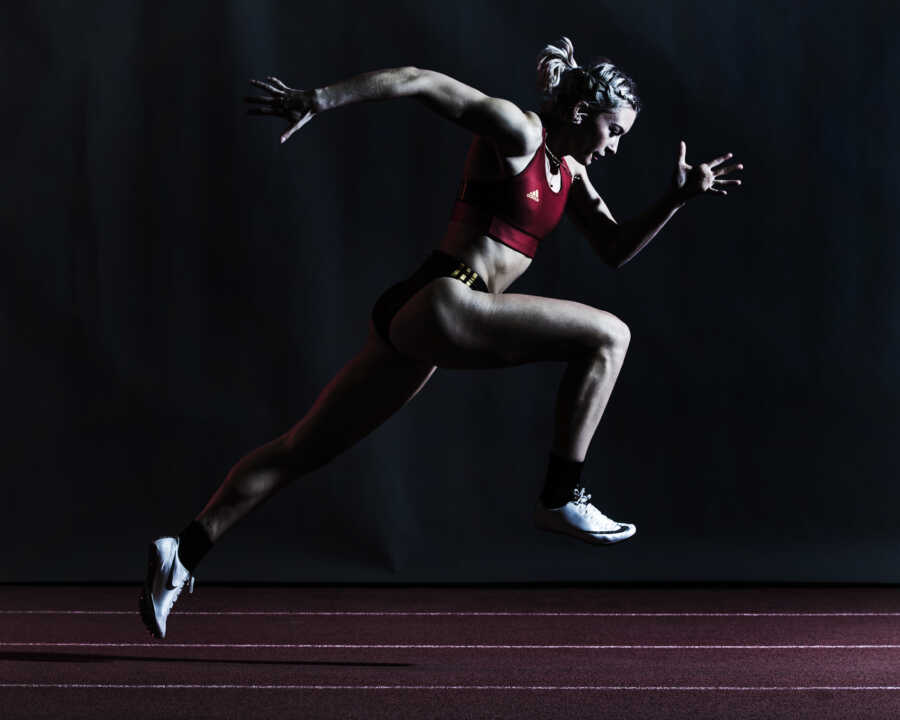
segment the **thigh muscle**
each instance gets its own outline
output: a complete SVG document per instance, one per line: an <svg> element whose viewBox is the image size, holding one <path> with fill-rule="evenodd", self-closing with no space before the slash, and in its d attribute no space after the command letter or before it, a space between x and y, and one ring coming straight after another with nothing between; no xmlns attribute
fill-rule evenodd
<svg viewBox="0 0 900 720"><path fill-rule="evenodd" d="M414 295L398 312L391 326L391 340L400 352L418 361L449 368L503 367L531 362L569 359L574 355L627 344L630 336L627 326L615 315L575 301L512 293L498 294L475 292L453 278L438 278Z"/></svg>

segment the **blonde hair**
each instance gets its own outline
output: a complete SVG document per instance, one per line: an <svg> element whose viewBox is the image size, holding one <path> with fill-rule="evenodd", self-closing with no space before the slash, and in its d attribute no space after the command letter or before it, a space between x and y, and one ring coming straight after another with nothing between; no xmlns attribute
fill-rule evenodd
<svg viewBox="0 0 900 720"><path fill-rule="evenodd" d="M634 80L617 67L606 57L597 58L586 67L579 66L574 56L574 45L568 37L563 36L557 45L547 44L537 57L537 86L545 100L552 103L557 110L568 111L579 101L585 101L591 110L598 112L610 111L626 105L632 108L636 113L640 111L641 103Z"/></svg>

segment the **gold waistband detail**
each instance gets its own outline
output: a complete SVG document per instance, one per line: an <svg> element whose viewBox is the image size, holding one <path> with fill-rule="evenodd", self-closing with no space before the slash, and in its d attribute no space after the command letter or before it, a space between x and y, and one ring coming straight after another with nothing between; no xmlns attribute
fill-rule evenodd
<svg viewBox="0 0 900 720"><path fill-rule="evenodd" d="M460 261L455 269L449 275L464 282L467 286L471 287L475 280L479 277L477 272L462 261Z"/></svg>

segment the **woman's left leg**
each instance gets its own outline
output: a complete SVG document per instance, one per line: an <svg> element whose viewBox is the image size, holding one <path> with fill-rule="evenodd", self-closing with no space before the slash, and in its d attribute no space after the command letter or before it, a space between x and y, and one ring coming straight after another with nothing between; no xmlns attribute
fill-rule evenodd
<svg viewBox="0 0 900 720"><path fill-rule="evenodd" d="M250 511L287 484L322 467L380 426L418 393L435 371L436 367L415 362L395 351L370 327L369 337L363 350L345 365L321 392L306 415L285 433L249 453L233 466L223 483L196 518L213 543Z"/></svg>
<svg viewBox="0 0 900 720"><path fill-rule="evenodd" d="M412 360L390 347L370 323L369 337L361 352L348 362L322 391L307 414L289 431L251 452L236 464L203 510L177 537L166 536L153 540L148 549L147 576L139 600L141 618L152 636L165 638L168 615L183 586L193 590L193 572L204 555L227 530L286 484L323 466L377 428L418 393L437 368Z"/></svg>

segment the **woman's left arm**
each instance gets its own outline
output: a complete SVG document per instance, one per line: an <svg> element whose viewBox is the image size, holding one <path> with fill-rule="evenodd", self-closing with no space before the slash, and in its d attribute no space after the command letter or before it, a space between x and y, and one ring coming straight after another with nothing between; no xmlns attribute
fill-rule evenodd
<svg viewBox="0 0 900 720"><path fill-rule="evenodd" d="M721 165L734 154L728 153L708 162L693 166L686 164L686 143L681 141L677 163L669 189L646 212L619 224L609 243L608 256L613 267L618 268L630 260L645 247L671 218L688 200L703 194L728 195L721 186L731 184L737 186L741 185L741 179L721 179L721 176L743 168L743 164Z"/></svg>

